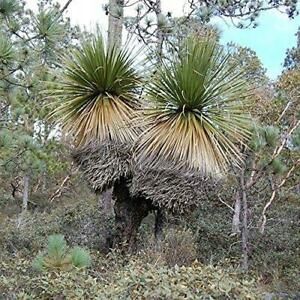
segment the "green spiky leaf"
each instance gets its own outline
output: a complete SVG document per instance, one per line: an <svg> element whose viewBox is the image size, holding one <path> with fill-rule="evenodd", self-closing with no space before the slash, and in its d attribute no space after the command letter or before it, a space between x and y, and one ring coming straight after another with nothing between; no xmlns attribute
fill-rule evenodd
<svg viewBox="0 0 300 300"><path fill-rule="evenodd" d="M63 235L57 234L59 235L53 235L49 236L48 240L47 253L49 257L54 258L60 259L64 257L66 254L67 249L67 245Z"/></svg>
<svg viewBox="0 0 300 300"><path fill-rule="evenodd" d="M78 268L82 268L90 266L91 260L89 253L84 249L79 247L75 247L71 252L71 260L73 265Z"/></svg>
<svg viewBox="0 0 300 300"><path fill-rule="evenodd" d="M40 272L44 270L45 267L44 262L44 258L42 254L39 254L34 260L32 264L33 269L35 269L35 270Z"/></svg>
<svg viewBox="0 0 300 300"><path fill-rule="evenodd" d="M252 129L252 134L251 139L249 143L250 148L254 151L256 151L256 152L260 150L264 147L266 146L265 133L264 128L255 124L254 125Z"/></svg>
<svg viewBox="0 0 300 300"><path fill-rule="evenodd" d="M267 126L264 130L266 143L271 147L274 147L276 144L278 140L279 136L279 129L277 127L271 126Z"/></svg>
<svg viewBox="0 0 300 300"><path fill-rule="evenodd" d="M35 19L35 25L39 34L40 37L45 38L48 42L55 43L55 41L61 37L64 33L64 31L63 26L59 23L58 18L58 11L54 9L51 10L41 11L37 16Z"/></svg>
<svg viewBox="0 0 300 300"><path fill-rule="evenodd" d="M11 43L5 36L1 35L0 36L0 61L1 63L6 64L12 60L14 56L12 44Z"/></svg>
<svg viewBox="0 0 300 300"><path fill-rule="evenodd" d="M271 164L273 170L275 174L281 174L285 172L286 170L286 165L278 158L277 158L273 160Z"/></svg>
<svg viewBox="0 0 300 300"><path fill-rule="evenodd" d="M135 127L130 126L135 115L138 105L137 101L136 90L139 86L140 80L136 72L133 67L134 57L130 57L129 50L120 50L115 47L106 47L102 37L98 36L90 41L85 42L80 50L75 50L69 58L65 60L64 67L65 71L63 76L53 90L53 96L59 99L60 103L51 115L58 120L66 131L74 135L77 140L78 144L83 144L93 140L105 140L132 141L136 139L137 133Z"/></svg>
<svg viewBox="0 0 300 300"><path fill-rule="evenodd" d="M0 14L4 16L5 17L10 17L11 15L19 10L19 5L18 0L0 0Z"/></svg>
<svg viewBox="0 0 300 300"><path fill-rule="evenodd" d="M138 158L141 163L148 163L152 168L161 167L165 161L176 167L187 167L208 174L218 174L224 171L228 164L241 164L241 155L237 143L243 143L249 136L248 124L249 118L246 112L246 100L250 94L243 73L228 63L229 56L218 46L215 40L193 38L189 38L180 54L171 61L163 62L156 74L147 87L147 98L150 102L150 106L145 108L145 117L148 129L139 141L138 152Z"/></svg>

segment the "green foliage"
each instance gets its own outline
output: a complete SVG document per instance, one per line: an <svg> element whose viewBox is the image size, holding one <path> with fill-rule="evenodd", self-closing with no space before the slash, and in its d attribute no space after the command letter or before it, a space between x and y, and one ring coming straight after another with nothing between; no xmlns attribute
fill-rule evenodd
<svg viewBox="0 0 300 300"><path fill-rule="evenodd" d="M249 145L253 151L257 152L258 151L262 149L266 144L264 136L264 131L262 127L258 125L254 124L253 128L252 129L253 133Z"/></svg>
<svg viewBox="0 0 300 300"><path fill-rule="evenodd" d="M13 48L10 41L4 36L2 35L0 35L0 60L1 64L5 65L10 62L13 58L14 56L13 52Z"/></svg>
<svg viewBox="0 0 300 300"><path fill-rule="evenodd" d="M261 150L266 146L271 148L271 149L275 147L278 143L280 135L280 131L278 127L272 126L264 126L255 124L253 127L253 133L252 138L250 142L250 147L256 152L260 151Z"/></svg>
<svg viewBox="0 0 300 300"><path fill-rule="evenodd" d="M128 262L120 260L117 267L107 259L96 256L99 261L106 262L100 267L110 272L105 273L96 269L91 273L75 270L68 272L57 271L54 276L50 276L46 273L30 273L30 263L26 260L16 259L10 262L1 260L0 264L1 270L0 290L4 297L9 295L18 299L51 299L59 297L64 297L68 299L101 299L105 300L126 299L238 299L261 299L261 293L256 286L255 278L247 278L240 275L232 269L223 269L218 267L206 266L196 262L190 267L169 267L146 263L132 256Z"/></svg>
<svg viewBox="0 0 300 300"><path fill-rule="evenodd" d="M88 267L90 265L91 261L91 259L87 251L82 248L78 247L75 247L75 248L71 250L71 260L73 265L78 268Z"/></svg>
<svg viewBox="0 0 300 300"><path fill-rule="evenodd" d="M297 1L271 0L267 2L261 1L246 1L238 2L231 0L219 0L209 4L204 1L199 1L197 13L202 22L208 23L215 16L223 16L233 18L239 21L236 26L241 29L246 28L250 26L257 27L258 25L257 20L260 14L260 12L269 9L281 7L285 7L284 10L291 19L298 14L297 5Z"/></svg>
<svg viewBox="0 0 300 300"><path fill-rule="evenodd" d="M32 267L36 270L40 272L42 272L44 269L44 258L42 254L39 254L34 260L32 264Z"/></svg>
<svg viewBox="0 0 300 300"><path fill-rule="evenodd" d="M59 14L59 12L55 9L51 9L49 10L43 10L36 16L35 21L35 25L37 29L38 33L46 42L54 44L58 39L62 38L64 34L63 30L64 30L62 25L58 22Z"/></svg>
<svg viewBox="0 0 300 300"><path fill-rule="evenodd" d="M300 148L300 128L298 128L294 133L292 137L292 144L296 147Z"/></svg>
<svg viewBox="0 0 300 300"><path fill-rule="evenodd" d="M19 10L19 5L18 0L0 0L0 14L4 17L10 17L11 15Z"/></svg>
<svg viewBox="0 0 300 300"><path fill-rule="evenodd" d="M248 124L248 117L245 112L246 101L250 94L243 72L235 72L235 66L229 66L228 61L229 57L215 41L208 38L200 40L196 35L188 38L181 52L170 61L163 61L159 67L156 74L147 87L147 98L151 103L145 108L146 124L150 127L142 137L138 149L141 162L148 161L152 168L159 167L163 161L169 162L173 165L180 164L207 174L218 174L224 171L229 163L236 164L240 163L240 155L235 143L242 142L249 137Z"/></svg>
<svg viewBox="0 0 300 300"><path fill-rule="evenodd" d="M176 265L179 266L190 266L197 258L197 250L196 241L192 231L187 229L181 229L169 228L165 230L165 234L163 238L158 242L151 237L146 234L144 249L141 254L143 260L151 264L157 262L172 267Z"/></svg>
<svg viewBox="0 0 300 300"><path fill-rule="evenodd" d="M59 260L63 259L64 255L65 256L67 249L67 245L63 235L53 235L48 238L47 255L53 257L54 257Z"/></svg>
<svg viewBox="0 0 300 300"><path fill-rule="evenodd" d="M297 44L296 46L292 48L287 50L287 54L284 63L284 67L290 70L299 68L300 64L300 27L299 27L295 35L297 38Z"/></svg>
<svg viewBox="0 0 300 300"><path fill-rule="evenodd" d="M230 64L233 63L236 69L240 69L244 72L249 84L251 84L256 87L260 87L265 85L268 83L268 79L266 75L266 69L264 68L262 63L255 52L251 49L247 47L242 47L238 45L230 42L227 46L231 54L231 57L229 61Z"/></svg>
<svg viewBox="0 0 300 300"><path fill-rule="evenodd" d="M271 164L273 170L275 174L283 174L286 170L287 169L283 162L278 158L277 158L273 160Z"/></svg>
<svg viewBox="0 0 300 300"><path fill-rule="evenodd" d="M25 255L31 255L41 250L44 246L44 242L48 237L54 233L60 233L64 235L70 247L74 247L78 245L84 248L88 247L92 249L99 249L104 252L107 251L106 245L105 234L108 227L111 231L114 225L111 220L104 222L96 202L91 194L82 187L74 192L81 201L72 201L68 198L73 194L69 194L67 198L63 198L62 202L68 202L71 204L66 207L60 207L54 208L46 213L36 212L28 215L26 219L26 226L15 229L15 219L7 220L5 224L0 224L0 244L4 253L12 253L16 254L21 251ZM40 206L39 210L49 210L49 203L48 199L38 199L32 197L32 200ZM80 190L85 190L83 194ZM81 184L78 181L76 185ZM45 197L45 195L40 196Z"/></svg>
<svg viewBox="0 0 300 300"><path fill-rule="evenodd" d="M53 298L59 295L72 299L80 299L97 298L100 294L105 299L123 299L135 295L137 299L147 295L154 298L157 286L165 296L172 292L168 299L178 299L178 294L186 292L195 297L206 293L215 299L245 299L246 291L255 299L261 299L261 290L280 291L298 291L300 287L297 272L300 258L297 254L299 242L299 206L296 199L285 198L280 201L281 205L270 210L268 227L265 235L261 236L253 226L249 226L251 251L251 273L257 274L260 288L256 290L256 284L236 271L240 248L239 237L230 235L232 212L219 201L204 201L194 216L189 216L187 226L191 226L190 230L181 228L165 230L166 236L160 245L145 243L146 247L141 249L137 256L123 256L113 251L105 257L93 249L91 253L94 263L89 269L65 268L61 271L56 267L54 273L32 272L32 253L36 253L42 249L44 239L53 232L63 232L70 244L92 245L100 242L102 220L97 213L97 203L84 200L79 204L54 210L50 214L40 213L28 218L24 227L16 230L15 220L3 222L0 228L0 243L1 247L0 258L0 295L5 299L24 293L34 299L41 299L41 295L46 298ZM46 270L43 263L46 252L36 258L34 270ZM256 215L262 209L253 201L249 201L251 212ZM230 296L226 296L223 287L231 286ZM224 193L229 196L226 202L230 203L230 189ZM92 226L89 221L101 220ZM205 264L193 263L197 259ZM213 267L210 264L223 266ZM152 229L151 223L148 230ZM216 282L220 282L220 288ZM71 255L72 251L66 252Z"/></svg>
<svg viewBox="0 0 300 300"><path fill-rule="evenodd" d="M37 256L33 263L33 267L37 270L41 271L44 270L69 270L73 267L80 268L84 268L89 266L91 261L89 253L85 249L78 247L73 248L75 249L68 250L66 242L63 235L53 235L48 238L47 250L46 254Z"/></svg>
<svg viewBox="0 0 300 300"><path fill-rule="evenodd" d="M255 282L252 280L243 279L233 272L209 266L205 266L196 262L190 267L176 267L171 268L163 267L158 267L154 265L146 264L141 265L140 261L133 261L127 265L114 276L113 283L107 286L104 298L109 299L116 299L120 298L125 299L155 299L159 298L164 299L205 299L209 298L216 299L260 299L260 294L255 287Z"/></svg>
<svg viewBox="0 0 300 300"><path fill-rule="evenodd" d="M70 26L70 21L65 19L59 13L59 8L52 0L39 1L38 12L34 12L25 6L25 1L13 0L0 0L0 22L1 26L0 39L0 116L0 166L1 180L6 180L5 193L11 194L11 186L18 177L30 174L29 190L31 198L32 186L38 187L42 177L46 183L42 186L53 189L62 176L66 176L63 172L68 168L69 162L66 158L66 148L59 140L59 132L53 123L45 117L50 111L48 100L41 96L40 92L45 87L41 80L53 81L59 70L58 66L61 51L72 48L74 41L78 39L78 31Z"/></svg>
<svg viewBox="0 0 300 300"><path fill-rule="evenodd" d="M62 77L53 88L51 94L57 98L59 104L52 114L62 125L67 131L73 133L79 144L86 143L95 139L101 140L110 139L124 141L133 141L136 137L136 132L135 128L130 127L137 105L137 100L136 89L138 88L140 81L136 72L133 67L134 63L134 58L127 49L120 50L116 47L106 47L102 37L99 35L83 43L81 49L75 50L66 60L64 64L65 71Z"/></svg>
<svg viewBox="0 0 300 300"><path fill-rule="evenodd" d="M279 138L279 134L280 132L278 127L272 126L268 126L264 128L265 134L265 138L267 145L274 148L277 143Z"/></svg>

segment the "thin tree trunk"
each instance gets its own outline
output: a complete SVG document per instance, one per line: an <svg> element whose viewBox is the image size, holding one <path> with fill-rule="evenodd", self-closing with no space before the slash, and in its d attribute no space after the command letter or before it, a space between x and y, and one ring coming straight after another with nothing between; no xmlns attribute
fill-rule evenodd
<svg viewBox="0 0 300 300"><path fill-rule="evenodd" d="M242 196L242 208L243 212L242 225L242 270L246 272L247 272L249 267L248 262L248 207L246 191L245 183L244 178L244 170L241 175L240 184L241 182Z"/></svg>
<svg viewBox="0 0 300 300"><path fill-rule="evenodd" d="M121 47L122 43L122 36L123 18L124 10L123 8L124 4L124 0L110 0L109 3L109 12L108 33L108 45L111 46Z"/></svg>
<svg viewBox="0 0 300 300"><path fill-rule="evenodd" d="M161 0L156 0L156 5L155 10L158 27L157 28L157 35L156 33L157 41L157 47L158 57L160 58L162 57L163 39L163 33L161 28L159 24L160 24L161 20L160 19L162 15L161 14L162 11L161 6Z"/></svg>
<svg viewBox="0 0 300 300"><path fill-rule="evenodd" d="M29 195L29 177L26 173L23 178L24 183L23 192L22 208L22 212L26 212L28 207Z"/></svg>
<svg viewBox="0 0 300 300"><path fill-rule="evenodd" d="M25 174L23 177L23 187L22 204L22 208L21 212L18 217L16 222L17 228L19 228L24 225L24 222L23 222L27 212L29 200L29 175Z"/></svg>
<svg viewBox="0 0 300 300"><path fill-rule="evenodd" d="M240 232L240 221L241 205L240 192L237 190L235 194L234 214L233 216L232 223L232 234L239 234Z"/></svg>
<svg viewBox="0 0 300 300"><path fill-rule="evenodd" d="M45 170L42 175L42 193L46 193L47 189L47 173Z"/></svg>

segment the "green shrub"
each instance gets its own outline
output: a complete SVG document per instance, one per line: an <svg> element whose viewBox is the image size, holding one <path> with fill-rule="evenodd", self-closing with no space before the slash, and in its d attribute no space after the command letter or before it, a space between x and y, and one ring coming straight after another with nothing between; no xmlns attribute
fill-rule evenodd
<svg viewBox="0 0 300 300"><path fill-rule="evenodd" d="M261 294L255 283L255 278L247 278L233 271L235 270L203 265L197 262L188 267L170 267L157 264L149 264L139 258L131 256L128 263L119 258L118 267L110 267L111 261L102 257L98 257L100 263L91 272L86 269L79 272L76 268L66 273L59 270L50 274L45 272L39 273L30 271L30 262L17 258L8 262L0 261L0 269L4 271L0 275L0 298L7 299L78 299L121 300L132 299L164 299L168 300L193 299L240 299L262 299Z"/></svg>
<svg viewBox="0 0 300 300"><path fill-rule="evenodd" d="M113 228L112 221L101 218L101 212L98 207L95 199L84 199L73 203L69 203L67 207L59 207L53 210L49 213L42 213L38 212L30 213L26 216L25 225L18 228L16 226L16 219L11 218L0 224L0 240L1 250L11 254L20 255L18 254L32 256L32 253L37 253L44 246L43 241L50 235L57 233L63 234L69 246L74 246L78 245L92 249L98 249L104 252L109 248L107 238L110 234Z"/></svg>
<svg viewBox="0 0 300 300"><path fill-rule="evenodd" d="M79 247L75 247L75 248L71 250L71 260L73 265L78 268L83 268L89 266L91 262L91 259L89 253L87 253L87 251Z"/></svg>
<svg viewBox="0 0 300 300"><path fill-rule="evenodd" d="M48 240L47 253L49 257L52 257L56 259L56 260L60 260L63 259L66 254L67 248L67 244L65 240L63 235L56 234L58 235L53 235L49 236Z"/></svg>
<svg viewBox="0 0 300 300"><path fill-rule="evenodd" d="M146 261L150 263L154 263L158 261L162 264L166 265L170 267L177 265L178 266L189 266L196 260L197 256L197 247L193 235L191 231L186 229L180 229L170 228L166 230L166 234L162 240L158 242L152 238L148 239L148 241L145 245L142 251L144 257Z"/></svg>
<svg viewBox="0 0 300 300"><path fill-rule="evenodd" d="M260 293L256 287L254 280L249 280L242 278L231 270L226 270L200 264L196 262L189 267L184 266L180 267L176 266L172 268L150 264L143 264L139 261L132 261L116 274L113 281L109 284L105 290L105 295L106 299L261 299Z"/></svg>
<svg viewBox="0 0 300 300"><path fill-rule="evenodd" d="M74 249L68 250L66 242L63 235L53 235L48 238L47 252L43 255L44 254L39 254L36 258L33 263L33 267L38 271L47 270L69 270L75 267L78 268L84 268L90 266L90 256L88 252L82 248L76 246Z"/></svg>

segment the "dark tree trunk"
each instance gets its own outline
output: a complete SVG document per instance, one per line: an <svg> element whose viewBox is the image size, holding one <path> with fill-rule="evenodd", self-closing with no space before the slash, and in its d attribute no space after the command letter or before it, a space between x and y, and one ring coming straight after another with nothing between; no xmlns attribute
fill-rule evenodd
<svg viewBox="0 0 300 300"><path fill-rule="evenodd" d="M149 201L142 197L131 197L129 191L127 182L125 178L121 178L119 182L115 183L113 192L113 196L115 201L114 209L115 213L115 221L116 231L113 246L121 248L126 251L126 250L133 251L136 249L136 241L139 227L142 221L149 213L153 208L153 207Z"/></svg>
<svg viewBox="0 0 300 300"><path fill-rule="evenodd" d="M101 225L99 229L99 234L101 238L100 239L99 250L104 253L108 253L108 252L113 245L112 246L113 238L113 232L111 226L111 220L113 219L112 198L112 189L109 189L101 193L97 192L98 198L99 211L99 216L101 219Z"/></svg>
<svg viewBox="0 0 300 300"><path fill-rule="evenodd" d="M155 226L154 231L155 237L157 241L161 240L163 236L163 228L166 218L165 214L159 207L156 211L155 220Z"/></svg>

